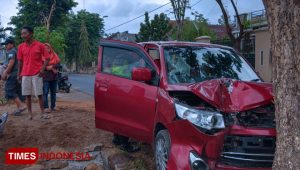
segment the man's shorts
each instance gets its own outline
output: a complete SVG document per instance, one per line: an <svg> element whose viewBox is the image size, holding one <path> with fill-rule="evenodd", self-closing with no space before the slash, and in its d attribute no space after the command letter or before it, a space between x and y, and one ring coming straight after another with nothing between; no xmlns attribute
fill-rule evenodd
<svg viewBox="0 0 300 170"><path fill-rule="evenodd" d="M17 97L21 97L21 86L17 80L17 75L10 75L7 80L5 84L5 95L6 99L11 100L15 99Z"/></svg>
<svg viewBox="0 0 300 170"><path fill-rule="evenodd" d="M22 95L24 96L33 95L38 96L43 94L43 78L38 76L39 75L34 75L36 76L22 76Z"/></svg>

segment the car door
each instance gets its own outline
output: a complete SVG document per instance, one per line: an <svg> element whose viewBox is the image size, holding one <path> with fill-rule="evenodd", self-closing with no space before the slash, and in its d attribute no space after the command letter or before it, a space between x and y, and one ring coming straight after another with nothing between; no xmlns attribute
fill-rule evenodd
<svg viewBox="0 0 300 170"><path fill-rule="evenodd" d="M110 131L116 134L123 135L145 141L151 142L154 124L154 120L156 108L156 102L158 87L159 77L156 66L148 55L139 44L124 42L109 41L102 41L100 45L98 70L96 75L95 86L95 103L96 113L95 115L96 127L102 129ZM131 78L131 70L136 67L146 67L153 70L153 80L149 83L134 81Z"/></svg>

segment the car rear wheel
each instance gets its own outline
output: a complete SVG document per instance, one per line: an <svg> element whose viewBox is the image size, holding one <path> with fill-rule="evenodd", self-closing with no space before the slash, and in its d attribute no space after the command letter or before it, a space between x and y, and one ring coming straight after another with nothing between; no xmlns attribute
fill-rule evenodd
<svg viewBox="0 0 300 170"><path fill-rule="evenodd" d="M169 156L169 154L171 143L169 132L166 130L162 130L158 132L155 139L155 151L156 169L159 170L166 170L167 168L167 163Z"/></svg>

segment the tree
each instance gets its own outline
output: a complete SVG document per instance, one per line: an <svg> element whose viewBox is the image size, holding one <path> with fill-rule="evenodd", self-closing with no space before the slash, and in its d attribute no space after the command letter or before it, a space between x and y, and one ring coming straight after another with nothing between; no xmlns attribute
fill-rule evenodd
<svg viewBox="0 0 300 170"><path fill-rule="evenodd" d="M17 42L21 42L20 35L20 31L23 26L27 25L33 27L48 26L50 31L59 29L64 35L66 34L65 29L67 25L68 21L68 14L72 8L77 6L77 2L73 0L58 0L60 1L52 0L19 0L18 5L19 12L18 10L17 16L13 16L10 23L15 26L14 34L15 34L17 38Z"/></svg>
<svg viewBox="0 0 300 170"><path fill-rule="evenodd" d="M151 27L149 16L148 12L145 13L145 18L144 23L141 23L140 26L140 30L137 37L136 38L138 42L143 42L150 41Z"/></svg>
<svg viewBox="0 0 300 170"><path fill-rule="evenodd" d="M275 101L276 129L277 133L276 152L273 167L276 170L292 170L299 169L300 165L300 122L299 124L300 116L300 85L299 87L300 81L300 38L299 34L300 30L300 0L263 0L267 12L267 16L271 38L271 56L273 60L273 77Z"/></svg>
<svg viewBox="0 0 300 170"><path fill-rule="evenodd" d="M189 0L170 0L170 1L172 5L174 15L176 20L177 30L177 39L180 40L181 40L182 35L181 37L181 35L183 30L183 22L185 17L185 13L186 9L189 5Z"/></svg>
<svg viewBox="0 0 300 170"><path fill-rule="evenodd" d="M6 31L11 31L14 29L10 27L3 28L5 27L1 27L0 30L0 39L4 38L8 38L7 37Z"/></svg>
<svg viewBox="0 0 300 170"><path fill-rule="evenodd" d="M55 12L56 6L56 0L53 0L53 3L52 4L48 15L44 17L44 23L46 27L48 32L49 32L51 23L51 19L53 15L54 10Z"/></svg>
<svg viewBox="0 0 300 170"><path fill-rule="evenodd" d="M196 20L192 20L188 19L184 20L183 30L181 39L185 41L195 41L196 38L204 35L212 37L212 40L215 36L215 33L209 29L207 19L204 18L202 14L200 14L194 19ZM173 36L174 38L174 35Z"/></svg>
<svg viewBox="0 0 300 170"><path fill-rule="evenodd" d="M90 50L88 34L86 26L84 20L82 20L81 23L80 35L79 40L80 40L79 49L79 58L80 64L84 66L88 66L90 64L91 58L91 54Z"/></svg>
<svg viewBox="0 0 300 170"><path fill-rule="evenodd" d="M66 44L68 48L66 50L66 60L69 64L76 61L76 59L79 59L79 46L81 30L82 20L85 22L86 28L88 35L88 39L90 47L91 58L90 62L97 61L98 51L98 46L99 40L104 34L104 25L103 18L101 18L99 14L87 12L86 10L82 10L75 14L70 14L69 17L70 22L66 28L68 29L68 32L66 36ZM77 62L75 63L79 63L81 62Z"/></svg>
<svg viewBox="0 0 300 170"><path fill-rule="evenodd" d="M65 59L65 49L66 47L64 35L60 32L54 30L54 31L49 32L45 26L41 27L35 27L34 32L34 38L38 40L43 43L50 43L53 49L59 56L62 61L66 60Z"/></svg>
<svg viewBox="0 0 300 170"><path fill-rule="evenodd" d="M240 51L241 49L241 41L243 37L245 32L244 33L244 28L245 28L239 16L239 14L236 6L233 0L230 0L231 3L234 9L237 21L239 28L239 33L237 37L236 38L232 32L232 28L229 21L229 16L226 9L225 8L223 3L222 0L216 0L216 1L221 9L224 23L225 23L226 28L227 32L228 35L233 44L233 46L236 50Z"/></svg>
<svg viewBox="0 0 300 170"><path fill-rule="evenodd" d="M225 26L225 21L223 13L218 20L218 24L221 25ZM226 8L225 10L227 14L229 25L234 25L234 21L232 20L230 15L228 15L228 12Z"/></svg>
<svg viewBox="0 0 300 170"><path fill-rule="evenodd" d="M156 14L152 20L150 22L149 20L149 16L147 12L145 14L145 23L141 23L140 31L137 37L137 41L141 42L144 41L160 41L167 40L168 38L167 34L171 29L171 28L169 24L169 20L164 13L162 13L159 15Z"/></svg>

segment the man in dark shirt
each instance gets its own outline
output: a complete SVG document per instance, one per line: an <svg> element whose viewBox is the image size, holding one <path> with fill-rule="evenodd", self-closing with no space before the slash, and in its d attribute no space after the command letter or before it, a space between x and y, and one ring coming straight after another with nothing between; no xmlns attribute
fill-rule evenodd
<svg viewBox="0 0 300 170"><path fill-rule="evenodd" d="M21 88L20 84L17 79L18 69L18 62L16 57L17 51L15 47L14 42L12 39L7 39L3 44L5 45L6 49L6 54L7 58L5 62L6 68L2 76L2 80L6 81L5 86L5 96L7 100L13 100L15 103L18 109L12 114L16 115L20 115L20 113L27 109L21 101Z"/></svg>

